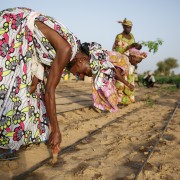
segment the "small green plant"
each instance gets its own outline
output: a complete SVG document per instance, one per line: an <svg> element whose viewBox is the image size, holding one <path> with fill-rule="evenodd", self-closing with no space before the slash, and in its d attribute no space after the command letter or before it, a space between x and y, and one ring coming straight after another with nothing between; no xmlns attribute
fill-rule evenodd
<svg viewBox="0 0 180 180"><path fill-rule="evenodd" d="M147 46L149 50L149 52L157 53L156 52L158 51L159 45L162 45L163 43L164 42L160 39L155 40L157 41L144 41L138 42L143 46Z"/></svg>
<svg viewBox="0 0 180 180"><path fill-rule="evenodd" d="M147 96L145 101L147 106L152 107L155 103L155 101L149 96Z"/></svg>

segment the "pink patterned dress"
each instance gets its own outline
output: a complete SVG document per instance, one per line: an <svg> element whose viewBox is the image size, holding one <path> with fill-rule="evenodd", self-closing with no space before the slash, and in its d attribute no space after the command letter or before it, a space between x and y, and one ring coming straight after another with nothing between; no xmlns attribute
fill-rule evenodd
<svg viewBox="0 0 180 180"><path fill-rule="evenodd" d="M113 51L109 51L108 53L110 62L117 68L121 68L124 72L124 79L130 83L130 84L135 85L134 78L134 73L135 67L129 62L129 58L127 56L117 52ZM117 91L119 102L119 104L127 105L135 102L135 98L134 91L131 91L128 87L124 85L125 84L117 80L115 82L115 86Z"/></svg>
<svg viewBox="0 0 180 180"><path fill-rule="evenodd" d="M0 12L0 148L18 150L23 145L27 145L31 143L37 143L48 140L49 134L49 123L44 102L44 92L45 88L43 79L39 81L36 91L32 94L30 94L30 86L32 82L32 59L35 54L37 62L47 68L51 66L56 54L56 52L54 48L34 24L35 20L42 22L53 29L71 45L72 49L72 54L76 54L79 41L77 39L63 24L58 22L51 17L40 14L34 18L34 21L28 22L31 15L36 14L31 9L23 8L10 8L12 9L7 9ZM34 27L33 32L28 24L31 23Z"/></svg>
<svg viewBox="0 0 180 180"><path fill-rule="evenodd" d="M115 51L107 51L102 49L101 45L95 42L90 42L92 43L85 43L88 45L88 49L90 56L90 68L91 66L93 76L92 81L92 89L93 105L97 108L104 111L105 110L112 112L117 112L118 110L118 106L117 106L119 103L124 104L128 104L132 102L134 102L134 92L132 91L121 82L115 79L115 75L114 70L116 68L120 68L124 73L124 78L130 83L134 85L134 68L129 61L129 59L127 56Z"/></svg>

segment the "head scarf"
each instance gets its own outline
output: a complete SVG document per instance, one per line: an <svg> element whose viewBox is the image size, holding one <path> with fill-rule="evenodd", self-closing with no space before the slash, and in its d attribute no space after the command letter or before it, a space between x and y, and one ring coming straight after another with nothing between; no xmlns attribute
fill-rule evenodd
<svg viewBox="0 0 180 180"><path fill-rule="evenodd" d="M103 50L101 45L95 42L91 42L93 43L89 43L89 49L90 61L90 65L92 72L92 73L95 77L95 81L94 79L95 84L95 88L98 89L102 88L106 83L106 81L111 80L114 76L114 65L109 61L109 57L107 53L107 51Z"/></svg>
<svg viewBox="0 0 180 180"><path fill-rule="evenodd" d="M147 57L147 52L144 52L136 49L136 48L133 48L129 49L129 55L137 57L143 59Z"/></svg>
<svg viewBox="0 0 180 180"><path fill-rule="evenodd" d="M111 112L116 111L118 110L117 106L118 100L116 96L117 92L115 86L113 82L114 80L114 65L109 61L109 57L106 50L103 50L101 45L95 42L90 42L92 43L83 43L82 46L83 51L89 55L90 57L90 66L92 70L93 77L92 81L93 89L93 94L94 106L102 110L108 110ZM101 98L101 103L99 100L97 103L97 96Z"/></svg>
<svg viewBox="0 0 180 180"><path fill-rule="evenodd" d="M126 18L122 21L119 21L117 22L122 24L123 25L130 26L134 25L132 23L132 21L128 20Z"/></svg>

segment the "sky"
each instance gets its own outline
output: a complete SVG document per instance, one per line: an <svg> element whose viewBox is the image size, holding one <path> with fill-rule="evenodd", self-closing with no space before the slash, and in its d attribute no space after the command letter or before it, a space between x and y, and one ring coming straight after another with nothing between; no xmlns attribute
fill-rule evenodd
<svg viewBox="0 0 180 180"><path fill-rule="evenodd" d="M111 51L116 35L123 31L121 24L117 23L117 21L127 18L133 22L132 32L135 38L136 42L145 41L155 41L159 39L163 40L163 45L159 46L158 52L154 54L148 52L148 57L138 65L138 73L142 73L149 70L153 71L157 69L157 64L159 61L163 61L168 58L173 58L177 59L180 66L180 50L179 46L180 40L180 23L179 19L180 13L180 0L140 0L136 1L130 0L58 0L1 0L0 6L0 10L15 7L26 7L50 16L55 18L57 21L61 22L65 25L83 42L92 42L92 41L100 43L104 49ZM180 74L180 67L178 68L174 69L176 74ZM143 47L142 51L148 51L147 47Z"/></svg>

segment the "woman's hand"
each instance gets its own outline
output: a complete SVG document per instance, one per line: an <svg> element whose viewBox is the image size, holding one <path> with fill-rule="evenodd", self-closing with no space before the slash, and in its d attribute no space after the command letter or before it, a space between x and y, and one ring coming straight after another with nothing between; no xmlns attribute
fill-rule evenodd
<svg viewBox="0 0 180 180"><path fill-rule="evenodd" d="M129 83L128 86L128 88L132 91L134 91L134 85L133 85Z"/></svg>
<svg viewBox="0 0 180 180"><path fill-rule="evenodd" d="M134 48L139 48L140 45L137 43L133 43L132 46Z"/></svg>
<svg viewBox="0 0 180 180"><path fill-rule="evenodd" d="M62 139L61 140L61 135L60 130L55 130L57 131L53 131L50 133L49 140L48 142L52 149L53 148L54 148L58 146L59 147L61 143Z"/></svg>
<svg viewBox="0 0 180 180"><path fill-rule="evenodd" d="M126 50L128 50L132 48L135 48L139 50L143 47L139 44L137 43L132 43L131 45L127 46Z"/></svg>

